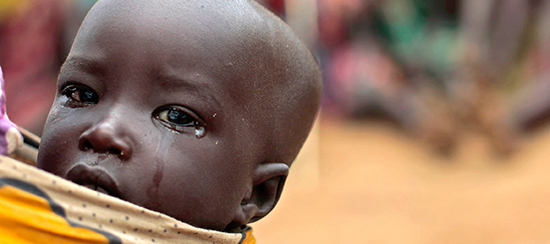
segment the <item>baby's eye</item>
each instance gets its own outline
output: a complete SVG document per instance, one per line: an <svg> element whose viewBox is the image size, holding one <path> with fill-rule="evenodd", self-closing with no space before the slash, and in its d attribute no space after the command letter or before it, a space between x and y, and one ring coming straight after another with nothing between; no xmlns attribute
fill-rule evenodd
<svg viewBox="0 0 550 244"><path fill-rule="evenodd" d="M174 107L170 107L170 108L161 111L157 114L157 118L165 122L179 126L193 126L197 125L197 122L188 114L184 111Z"/></svg>
<svg viewBox="0 0 550 244"><path fill-rule="evenodd" d="M168 106L166 107L162 107L158 109L153 113L153 117L163 124L165 126L177 132L184 133L192 133L198 137L202 137L204 133L204 128L199 121L200 119L191 111L182 107L176 106Z"/></svg>
<svg viewBox="0 0 550 244"><path fill-rule="evenodd" d="M65 86L61 92L62 95L67 97L71 106L86 106L98 103L99 97L97 93L91 88L84 85L70 84Z"/></svg>

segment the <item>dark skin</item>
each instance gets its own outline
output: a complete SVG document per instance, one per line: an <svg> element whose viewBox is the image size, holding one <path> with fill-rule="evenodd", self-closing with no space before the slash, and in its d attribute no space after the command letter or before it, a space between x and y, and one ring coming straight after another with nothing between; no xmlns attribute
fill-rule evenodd
<svg viewBox="0 0 550 244"><path fill-rule="evenodd" d="M38 157L38 167L72 181L136 204L168 215L198 227L231 232L266 215L276 205L290 166L308 134L318 107L320 92L320 77L318 68L311 54L286 25L252 1L236 1L220 3L209 1L115 1L105 0L97 3L87 16L76 38L70 53L60 72L58 80L58 93L47 120Z"/></svg>

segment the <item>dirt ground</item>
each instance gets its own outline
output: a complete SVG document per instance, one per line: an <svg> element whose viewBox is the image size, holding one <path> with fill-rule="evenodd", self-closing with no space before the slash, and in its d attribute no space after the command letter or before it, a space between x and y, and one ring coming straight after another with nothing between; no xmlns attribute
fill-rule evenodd
<svg viewBox="0 0 550 244"><path fill-rule="evenodd" d="M318 136L318 147L310 143L293 167L280 202L270 215L254 224L254 232L259 244L292 243L515 243L550 243L550 149L550 126L524 139L521 149L508 158L498 158L492 153L486 139L471 132L462 133L459 146L452 157L439 157L424 144L392 127L378 123L340 122L321 120L312 141Z"/></svg>

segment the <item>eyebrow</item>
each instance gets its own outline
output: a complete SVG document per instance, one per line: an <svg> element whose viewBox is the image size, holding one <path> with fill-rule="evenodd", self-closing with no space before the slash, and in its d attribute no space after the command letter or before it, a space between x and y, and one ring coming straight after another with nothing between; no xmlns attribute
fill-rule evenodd
<svg viewBox="0 0 550 244"><path fill-rule="evenodd" d="M98 76L105 75L106 71L106 67L102 61L94 59L78 56L75 57L69 57L63 64L59 70L62 71L68 69L72 70L76 69L80 71L83 71L92 75Z"/></svg>
<svg viewBox="0 0 550 244"><path fill-rule="evenodd" d="M159 82L159 87L163 88L174 89L184 89L196 91L196 93L205 99L209 100L214 102L217 107L221 106L220 101L215 97L211 91L212 90L209 83L205 83L195 79L193 75L186 75L186 77L182 77L175 69L170 71L166 70L161 71L159 70L155 70L155 77ZM202 80L203 79L209 79L211 78L200 76Z"/></svg>

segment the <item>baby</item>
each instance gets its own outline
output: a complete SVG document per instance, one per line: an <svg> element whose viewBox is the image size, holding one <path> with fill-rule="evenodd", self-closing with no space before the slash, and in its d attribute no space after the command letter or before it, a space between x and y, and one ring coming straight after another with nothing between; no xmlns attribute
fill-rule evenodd
<svg viewBox="0 0 550 244"><path fill-rule="evenodd" d="M242 226L264 217L275 205L281 193L289 168L307 137L318 108L321 88L320 72L312 55L285 23L253 1L245 0L218 1L144 0L99 0L85 18L58 78L58 92L46 123L38 156L38 167L79 184L170 216L198 227L229 232L239 231Z"/></svg>

